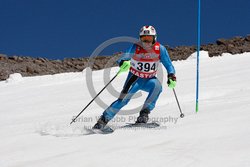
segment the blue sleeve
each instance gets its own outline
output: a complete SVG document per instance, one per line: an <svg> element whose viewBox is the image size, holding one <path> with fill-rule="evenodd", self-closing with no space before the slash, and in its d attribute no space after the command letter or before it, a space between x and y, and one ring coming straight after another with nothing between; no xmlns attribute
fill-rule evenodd
<svg viewBox="0 0 250 167"><path fill-rule="evenodd" d="M119 64L120 64L121 61L126 60L124 61L129 60L130 60L134 54L135 52L136 46L134 43L132 46L127 49L125 53L123 53L121 57L116 61L118 65Z"/></svg>
<svg viewBox="0 0 250 167"><path fill-rule="evenodd" d="M175 69L173 65L172 66L172 62L170 58L166 48L162 45L160 45L160 60L166 69L169 75L170 73L175 74Z"/></svg>

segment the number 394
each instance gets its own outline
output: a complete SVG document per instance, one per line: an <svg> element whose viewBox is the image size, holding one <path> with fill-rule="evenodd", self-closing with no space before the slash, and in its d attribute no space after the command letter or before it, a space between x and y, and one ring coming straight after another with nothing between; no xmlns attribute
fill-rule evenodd
<svg viewBox="0 0 250 167"><path fill-rule="evenodd" d="M137 70L141 71L150 72L148 71L153 70L153 72L156 68L156 63L151 64L149 63L144 63L138 62Z"/></svg>

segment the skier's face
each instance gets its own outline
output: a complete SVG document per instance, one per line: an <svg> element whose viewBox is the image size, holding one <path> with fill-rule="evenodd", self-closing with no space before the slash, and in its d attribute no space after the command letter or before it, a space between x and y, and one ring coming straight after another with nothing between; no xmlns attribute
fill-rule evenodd
<svg viewBox="0 0 250 167"><path fill-rule="evenodd" d="M147 43L153 43L153 36L145 35L140 37L142 42Z"/></svg>
<svg viewBox="0 0 250 167"><path fill-rule="evenodd" d="M143 47L147 48L152 47L153 43L153 38L155 37L146 35L144 36L142 36L140 37Z"/></svg>

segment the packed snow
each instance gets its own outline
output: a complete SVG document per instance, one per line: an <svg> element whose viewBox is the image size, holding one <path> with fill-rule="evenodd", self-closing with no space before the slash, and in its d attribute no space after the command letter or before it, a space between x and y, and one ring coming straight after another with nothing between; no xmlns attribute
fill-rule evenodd
<svg viewBox="0 0 250 167"><path fill-rule="evenodd" d="M172 90L167 87L166 80L166 73L164 68L163 90L156 107L150 115L151 121L157 121L162 125L158 128L152 129L138 128L130 129L121 127L129 123L134 122L138 113L127 115L125 111L108 124L115 129L114 133L106 135L95 134L88 136L88 129L95 124L97 117L105 110L95 102L90 105L77 122L70 125L71 120L87 105L92 98L89 92L86 82L86 70L80 73L69 73L32 77L23 77L19 74L14 74L6 81L0 82L0 167L77 167L81 166L92 167L140 167L154 167L159 166L182 167L250 167L250 67L250 53L236 55L224 54L219 57L208 58L208 52L201 52L200 61L200 85L199 112L195 113L196 67L195 52L188 60L173 62L177 72L177 85L176 90L182 109L185 114L185 118L179 118L180 114ZM111 104L117 97L113 96L110 90L120 92L127 74L124 73L118 76L107 89L100 95L100 99L107 105ZM105 70L93 71L93 81L96 92L100 91L104 86L103 75ZM142 104L147 94L141 91L136 98L131 100L129 104L124 108L128 110L138 107ZM118 71L117 67L110 69L110 79Z"/></svg>

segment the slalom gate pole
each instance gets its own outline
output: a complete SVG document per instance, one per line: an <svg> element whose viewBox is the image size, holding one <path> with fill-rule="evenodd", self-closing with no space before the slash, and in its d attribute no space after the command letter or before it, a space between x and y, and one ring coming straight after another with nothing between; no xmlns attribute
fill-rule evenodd
<svg viewBox="0 0 250 167"><path fill-rule="evenodd" d="M174 88L173 89L173 90L177 104L180 112L181 113L180 116L182 119L184 116L184 115L181 109L177 96Z"/></svg>
<svg viewBox="0 0 250 167"><path fill-rule="evenodd" d="M120 70L105 86L104 87L90 102L83 108L85 109L81 109L83 110L74 118L72 120L70 124L73 124L71 123L75 122L76 119L81 115L84 110L86 110L86 109L98 96L102 93L104 89L106 89L107 86L120 74Z"/></svg>
<svg viewBox="0 0 250 167"><path fill-rule="evenodd" d="M198 106L199 102L199 65L200 49L200 36L201 22L200 24L201 16L201 0L198 0L198 10L197 25L197 32L198 30L197 35L197 64L196 79L196 113L198 112L199 104Z"/></svg>

